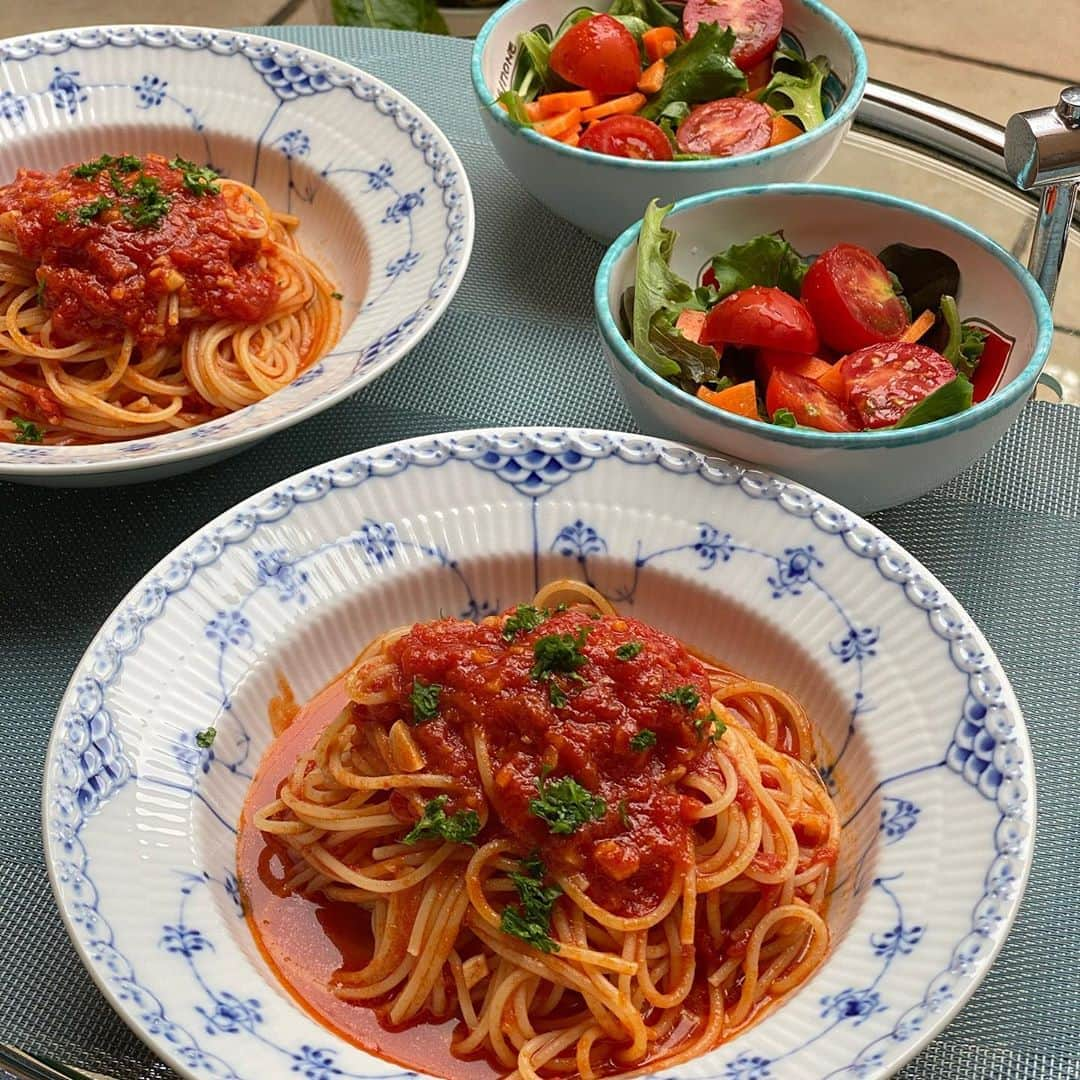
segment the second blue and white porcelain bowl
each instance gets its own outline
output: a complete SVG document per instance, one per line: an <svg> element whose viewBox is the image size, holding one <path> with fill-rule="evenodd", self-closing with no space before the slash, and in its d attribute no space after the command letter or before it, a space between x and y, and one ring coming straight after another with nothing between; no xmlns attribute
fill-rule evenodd
<svg viewBox="0 0 1080 1080"><path fill-rule="evenodd" d="M1050 305L1033 277L1002 248L977 231L948 216L903 199L852 189L812 185L782 185L705 195L677 203L664 224L678 233L671 261L674 271L694 283L711 255L761 234L783 230L786 239L802 254L818 253L840 242L856 243L876 252L895 242L941 250L955 259L961 271L960 313L991 325L1013 341L1006 366L991 396L965 412L918 427L839 434L802 428L788 429L726 413L689 395L654 372L633 350L619 330L621 296L634 282L638 225L628 228L607 251L596 277L594 297L603 346L620 393L645 433L675 438L767 467L809 485L862 513L906 502L942 484L989 450L1008 429L1033 391L1050 349L1053 325Z"/></svg>
<svg viewBox="0 0 1080 1080"><path fill-rule="evenodd" d="M786 143L744 155L696 161L654 162L611 157L564 145L513 124L495 99L510 88L518 52L518 35L542 25L555 29L576 5L573 0L513 0L495 12L476 40L472 58L472 82L480 103L482 119L498 154L523 186L552 211L600 240L609 241L640 217L644 207L654 196L669 201L706 192L748 185L810 180L826 166L851 124L867 83L866 55L853 31L819 0L784 0L784 29L799 41L807 56L826 55L837 80L838 102L824 125Z"/></svg>

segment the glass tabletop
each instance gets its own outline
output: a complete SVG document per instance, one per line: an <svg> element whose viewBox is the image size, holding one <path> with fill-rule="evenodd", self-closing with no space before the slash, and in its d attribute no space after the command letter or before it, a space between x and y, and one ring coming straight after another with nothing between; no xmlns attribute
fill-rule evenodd
<svg viewBox="0 0 1080 1080"><path fill-rule="evenodd" d="M1038 206L1033 196L1020 191L1006 178L1001 153L1002 128L939 103L904 92L905 110L885 107L872 87L853 128L828 166L815 180L890 193L920 202L961 219L991 237L1026 265ZM1051 353L1036 397L1080 406L1080 228L1073 222L1054 304L1055 334Z"/></svg>

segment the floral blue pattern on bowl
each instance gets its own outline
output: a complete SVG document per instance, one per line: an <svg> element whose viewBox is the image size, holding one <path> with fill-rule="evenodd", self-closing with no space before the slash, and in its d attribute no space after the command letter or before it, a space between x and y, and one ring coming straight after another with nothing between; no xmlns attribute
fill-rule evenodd
<svg viewBox="0 0 1080 1080"><path fill-rule="evenodd" d="M1035 809L1031 752L1016 700L994 655L966 613L914 559L860 518L806 489L675 444L615 433L542 429L468 432L398 443L329 463L268 488L196 534L148 574L107 621L71 679L50 743L44 799L47 855L59 905L76 946L115 1007L154 1049L186 1076L404 1077L414 1074L340 1042L278 992L246 929L234 872L235 829L247 785L270 738L264 712L281 669L303 699L341 670L367 638L387 626L445 611L476 619L527 597L542 580L571 575L590 582L621 607L798 694L820 727L821 773L836 794L844 822L843 845L829 916L835 938L830 958L797 994L744 1035L663 1077L768 1080L886 1076L947 1022L981 980L1011 925L1031 862ZM128 888L135 847L141 860L139 896ZM195 737L211 725L218 734L209 748Z"/></svg>

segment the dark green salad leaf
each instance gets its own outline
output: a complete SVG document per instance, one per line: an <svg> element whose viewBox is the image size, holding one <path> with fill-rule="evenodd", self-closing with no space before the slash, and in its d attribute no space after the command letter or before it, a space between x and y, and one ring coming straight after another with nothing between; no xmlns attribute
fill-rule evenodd
<svg viewBox="0 0 1080 1080"><path fill-rule="evenodd" d="M944 295L941 299L941 312L948 330L948 340L942 351L943 356L950 361L960 374L970 378L978 365L985 347L987 332L981 328L961 323L956 301L952 295Z"/></svg>
<svg viewBox="0 0 1080 1080"><path fill-rule="evenodd" d="M500 94L497 101L505 106L509 117L514 124L520 127L531 127L532 125L525 110L525 102L520 94L510 89Z"/></svg>
<svg viewBox="0 0 1080 1080"><path fill-rule="evenodd" d="M668 26L674 28L679 27L679 17L658 0L614 0L607 12L611 16L616 17L624 15L636 16L653 27Z"/></svg>
<svg viewBox="0 0 1080 1080"><path fill-rule="evenodd" d="M955 379L941 386L908 411L894 426L898 429L912 427L924 424L965 411L971 407L973 398L973 385L965 375L958 373Z"/></svg>
<svg viewBox="0 0 1080 1080"><path fill-rule="evenodd" d="M674 102L693 104L734 96L747 89L747 78L731 58L731 50L735 43L735 33L729 28L720 29L716 23L702 23L693 37L668 55L665 79L658 94L641 110L640 115L654 121Z"/></svg>
<svg viewBox="0 0 1080 1080"><path fill-rule="evenodd" d="M553 77L550 68L551 43L548 37L538 30L530 30L519 35L518 41L521 52L519 63L520 72L515 72L514 90L526 101L531 100L550 85Z"/></svg>
<svg viewBox="0 0 1080 1080"><path fill-rule="evenodd" d="M807 132L825 123L823 96L823 88L831 69L828 59L822 55L808 61L792 50L778 50L783 58L799 66L800 71L776 70L769 82L757 95L757 99L773 108L781 115L798 121Z"/></svg>
<svg viewBox="0 0 1080 1080"><path fill-rule="evenodd" d="M640 46L642 42L643 35L648 32L652 28L648 22L641 18L635 15L619 15L613 17L630 32Z"/></svg>
<svg viewBox="0 0 1080 1080"><path fill-rule="evenodd" d="M887 247L878 254L880 261L899 281L912 313L916 317L926 310L938 311L943 295L956 296L959 288L960 274L958 265L951 257L936 249L914 247L903 243L897 243Z"/></svg>
<svg viewBox="0 0 1080 1080"><path fill-rule="evenodd" d="M798 299L809 265L784 238L781 232L759 236L743 244L735 244L713 257L711 264L717 283L715 287L715 301L754 285L778 287Z"/></svg>
<svg viewBox="0 0 1080 1080"><path fill-rule="evenodd" d="M335 22L339 25L381 28L448 35L450 30L438 9L436 0L332 0L332 9Z"/></svg>
<svg viewBox="0 0 1080 1080"><path fill-rule="evenodd" d="M790 409L785 408L781 408L774 411L771 422L774 426L789 428L796 428L799 426L796 418L794 414Z"/></svg>

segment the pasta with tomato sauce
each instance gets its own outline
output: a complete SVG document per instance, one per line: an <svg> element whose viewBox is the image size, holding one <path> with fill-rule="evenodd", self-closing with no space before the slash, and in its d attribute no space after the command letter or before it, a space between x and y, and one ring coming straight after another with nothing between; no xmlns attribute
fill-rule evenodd
<svg viewBox="0 0 1080 1080"><path fill-rule="evenodd" d="M239 839L239 876L249 922L264 953L293 993L314 1015L363 1048L444 1077L625 1076L675 1066L733 1037L805 981L823 960L830 942L824 910L841 831L836 809L814 766L813 730L802 707L784 692L702 658L669 634L615 611L595 590L574 582L553 582L528 604L475 623L449 618L394 629L368 644L345 675L305 707L277 708L279 736L267 753L245 803Z"/></svg>
<svg viewBox="0 0 1080 1080"><path fill-rule="evenodd" d="M287 384L334 344L339 334L340 296L296 242L297 218L273 211L255 189L180 157L107 155L51 173L21 169L12 183L0 187L0 441L64 444L122 440L186 428L253 404Z"/></svg>

